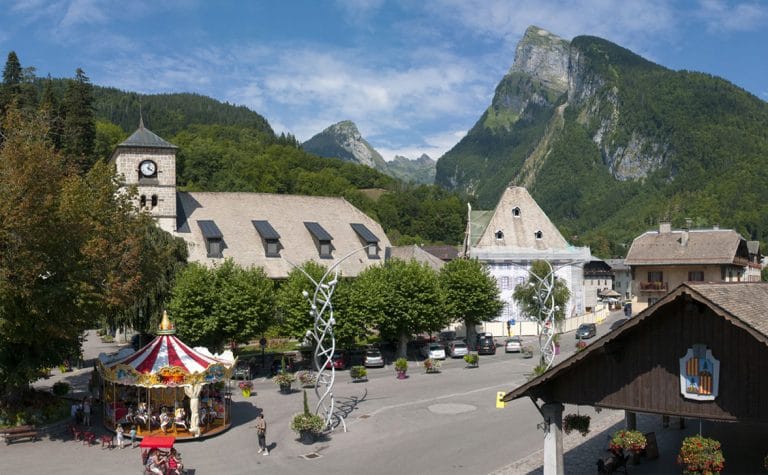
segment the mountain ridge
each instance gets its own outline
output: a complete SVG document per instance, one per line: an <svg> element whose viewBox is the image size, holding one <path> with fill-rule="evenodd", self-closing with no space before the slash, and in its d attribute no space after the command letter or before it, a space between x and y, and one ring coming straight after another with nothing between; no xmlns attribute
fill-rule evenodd
<svg viewBox="0 0 768 475"><path fill-rule="evenodd" d="M532 25L517 46L514 64L499 83L490 105L463 139L437 161L436 183L451 190L465 192L474 197L481 208L492 209L506 185L523 185L574 244L589 244L598 255L622 255L631 239L664 218L682 224L687 217L702 225L719 224L735 228L749 239L768 239L768 217L764 217L767 194L760 185L768 176L763 162L768 155L768 104L723 79L700 73L670 70L606 40L592 36L578 36L569 42ZM567 81L563 81L563 64L567 64Z"/></svg>

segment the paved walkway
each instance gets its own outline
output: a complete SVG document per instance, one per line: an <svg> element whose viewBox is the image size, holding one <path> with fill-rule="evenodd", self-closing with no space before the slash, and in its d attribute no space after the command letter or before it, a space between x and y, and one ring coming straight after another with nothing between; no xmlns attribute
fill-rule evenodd
<svg viewBox="0 0 768 475"><path fill-rule="evenodd" d="M428 379L417 374L407 386L417 394L423 394L423 401L389 391L380 385L394 385L389 377L366 385L343 384L338 391L338 402L345 403L351 413L348 423L355 429L346 434L334 432L329 439L307 447L297 442L285 421L301 409L301 393L282 396L269 380L255 379L256 396L245 400L238 392L233 397L233 426L228 432L207 441L195 440L177 444L192 474L250 474L259 472L287 474L326 473L410 473L407 467L398 467L398 458L376 453L376 447L370 442L380 436L369 432L376 427L389 427L385 421L400 419L402 412L410 417L420 413L406 410L440 402L447 404L466 403L465 397L441 396L431 403ZM64 431L34 443L24 442L0 446L0 474L33 473L79 474L86 473L117 475L138 473L141 467L139 449L103 449L98 445L88 447L76 442ZM623 426L623 411L602 411L598 415L590 408L581 407L579 412L593 415L592 431L585 437L575 432L564 437L565 465L567 474L596 473L596 459L605 455L609 435ZM764 427L751 427L741 424L717 424L706 422L701 425L703 433L723 442L727 473L763 473L761 462L767 450L762 442ZM644 432L655 432L660 456L655 460L642 459L639 465L629 466L632 474L680 474L680 467L674 462L682 438L699 430L698 421L688 421L686 428L662 428L660 416L638 415L638 428ZM103 343L92 332L85 343L86 364L84 369L61 375L55 368L53 377L35 383L39 387L49 387L58 380L70 381L79 397L86 393L93 357L102 351L115 352L121 345ZM532 454L491 472L495 475L541 474L543 434L532 422L516 426L515 430L540 433L542 444L532 444ZM268 437L273 452L268 456L257 455L253 420L263 407L267 407ZM413 450L427 450L434 456L455 460L458 454L441 452L438 441ZM366 469L364 462L370 457L379 457L375 469ZM375 393L353 396L367 387L376 388ZM96 432L107 433L96 419L93 424ZM439 473L459 473L459 465ZM317 455L320 459L304 460L306 454ZM483 390L482 385L476 385L468 394ZM368 408L359 412L355 409L360 402ZM350 459L361 459L360 464L349 464ZM575 412L576 408L567 407L565 413ZM478 442L477 451L488 441Z"/></svg>

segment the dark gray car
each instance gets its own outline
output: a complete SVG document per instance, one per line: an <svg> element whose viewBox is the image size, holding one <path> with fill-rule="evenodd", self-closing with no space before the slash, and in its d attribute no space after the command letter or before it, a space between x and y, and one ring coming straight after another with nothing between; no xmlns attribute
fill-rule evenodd
<svg viewBox="0 0 768 475"><path fill-rule="evenodd" d="M596 325L593 323L586 323L580 325L576 331L576 338L583 339L588 339L596 336Z"/></svg>

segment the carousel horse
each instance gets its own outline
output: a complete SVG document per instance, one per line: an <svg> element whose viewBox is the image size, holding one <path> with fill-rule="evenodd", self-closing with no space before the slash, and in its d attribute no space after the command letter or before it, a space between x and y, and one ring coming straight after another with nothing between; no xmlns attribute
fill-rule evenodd
<svg viewBox="0 0 768 475"><path fill-rule="evenodd" d="M185 417L185 412L184 408L177 408L175 412L174 422L174 426L176 427L180 426L184 427L185 430L189 430L188 429L187 423Z"/></svg>
<svg viewBox="0 0 768 475"><path fill-rule="evenodd" d="M159 420L160 422L160 426L161 430L165 433L167 432L167 428L171 421L169 416L165 409L164 409L162 413L161 412Z"/></svg>

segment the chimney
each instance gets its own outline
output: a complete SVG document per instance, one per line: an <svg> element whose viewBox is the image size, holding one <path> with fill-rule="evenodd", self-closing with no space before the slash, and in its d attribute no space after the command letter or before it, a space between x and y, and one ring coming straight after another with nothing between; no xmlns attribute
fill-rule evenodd
<svg viewBox="0 0 768 475"><path fill-rule="evenodd" d="M659 234L663 234L672 232L671 231L671 222L667 221L661 221L659 224Z"/></svg>
<svg viewBox="0 0 768 475"><path fill-rule="evenodd" d="M689 232L691 225L692 221L690 218L686 218L685 222L685 226L682 230L681 243L682 246L687 246L689 239Z"/></svg>

